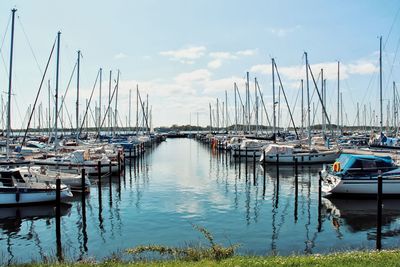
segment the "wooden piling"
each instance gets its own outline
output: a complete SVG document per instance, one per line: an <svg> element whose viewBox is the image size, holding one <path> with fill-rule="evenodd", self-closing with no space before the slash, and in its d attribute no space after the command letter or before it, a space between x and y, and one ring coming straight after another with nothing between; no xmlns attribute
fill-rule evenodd
<svg viewBox="0 0 400 267"><path fill-rule="evenodd" d="M62 252L61 233L61 181L58 177L56 180L56 245L57 257L59 261L63 260Z"/></svg>
<svg viewBox="0 0 400 267"><path fill-rule="evenodd" d="M382 186L383 182L382 177L380 174L378 177L377 200L377 221L376 240L376 248L377 250L381 250L382 246L381 242L382 222Z"/></svg>

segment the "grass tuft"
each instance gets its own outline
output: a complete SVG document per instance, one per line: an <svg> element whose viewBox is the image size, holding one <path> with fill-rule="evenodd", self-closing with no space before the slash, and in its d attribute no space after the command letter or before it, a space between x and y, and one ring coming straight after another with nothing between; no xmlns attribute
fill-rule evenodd
<svg viewBox="0 0 400 267"><path fill-rule="evenodd" d="M213 236L206 228L194 225L193 224L194 229L202 233L205 238L210 243L210 247L197 246L175 247L171 247L160 245L146 245L138 246L125 251L130 254L139 255L148 252L158 253L162 256L168 256L178 260L191 261L210 260L214 260L218 261L229 258L234 256L237 245L233 245L226 247L216 243Z"/></svg>

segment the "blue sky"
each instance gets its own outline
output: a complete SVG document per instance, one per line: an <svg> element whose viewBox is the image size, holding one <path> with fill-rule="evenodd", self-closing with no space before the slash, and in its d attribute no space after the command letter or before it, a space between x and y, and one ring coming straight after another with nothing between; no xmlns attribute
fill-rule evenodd
<svg viewBox="0 0 400 267"><path fill-rule="evenodd" d="M398 70L399 62L396 52L400 37L400 17L395 17L400 7L399 1L228 1L223 0L185 1L181 0L161 1L80 1L23 0L17 1L0 1L0 18L1 55L4 59L0 71L0 85L2 92L7 89L10 28L5 34L12 7L16 7L18 17L16 21L14 74L13 127L20 127L28 107L33 101L42 76L34 57L43 70L57 31L61 30L61 69L60 94L64 93L76 59L76 51L81 49L83 56L81 63L81 111L92 88L98 69L103 67L103 97L108 93L108 70L121 70L120 96L118 107L121 119L125 124L128 113L128 103L129 89L135 89L137 83L143 96L148 92L153 111L153 126L188 124L191 115L193 125L198 111L200 125L208 125L208 103L215 105L217 97L224 102L224 91L228 89L229 115L233 121L233 82L237 82L243 95L246 71L250 71L251 79L257 78L263 91L268 113L272 112L272 97L270 66L271 56L276 59L290 103L294 105L301 78L305 78L303 51L307 51L316 77L321 67L325 69L327 79L328 111L336 123L336 61L341 60L343 69L341 85L344 96L344 105L349 124L354 124L356 102L367 105L367 116L369 121L369 107L378 111L378 58L379 38L381 34L386 45L384 51L384 86L385 108L392 95L391 83L399 78ZM75 115L75 77L65 100L68 110L73 119ZM54 90L55 66L53 61L46 79L50 79ZM47 86L40 96L44 111L47 106ZM283 108L282 125L288 125L287 112ZM299 104L294 118L299 121ZM319 123L321 116L317 116L314 123ZM93 101L98 101L97 91ZM102 98L103 105L107 97Z"/></svg>

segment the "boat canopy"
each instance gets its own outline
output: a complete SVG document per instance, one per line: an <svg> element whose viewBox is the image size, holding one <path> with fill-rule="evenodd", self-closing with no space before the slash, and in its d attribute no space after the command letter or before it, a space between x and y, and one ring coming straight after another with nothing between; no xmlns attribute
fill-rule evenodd
<svg viewBox="0 0 400 267"><path fill-rule="evenodd" d="M354 176L363 176L376 175L380 173L384 174L398 168L394 163L391 157L389 156L362 155L346 154L341 154L341 156L335 161L340 163L340 169L339 174Z"/></svg>
<svg viewBox="0 0 400 267"><path fill-rule="evenodd" d="M293 146L283 145L274 144L270 144L266 147L265 151L266 155L277 155L275 154L284 155L291 155L293 154L294 148Z"/></svg>

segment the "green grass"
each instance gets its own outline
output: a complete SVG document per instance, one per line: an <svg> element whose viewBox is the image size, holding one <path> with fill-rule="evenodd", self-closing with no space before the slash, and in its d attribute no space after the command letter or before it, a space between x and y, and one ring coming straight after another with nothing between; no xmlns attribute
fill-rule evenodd
<svg viewBox="0 0 400 267"><path fill-rule="evenodd" d="M325 255L295 256L270 256L262 257L234 256L230 258L221 260L206 260L194 261L178 260L156 261L146 261L125 263L118 260L109 260L99 263L90 262L70 263L27 264L17 266L48 267L52 266L61 267L65 267L70 266L75 267L98 266L157 266L163 266L167 267L172 266L254 266L341 266L396 266L400 266L400 251L388 251L374 252L370 251L341 253Z"/></svg>

